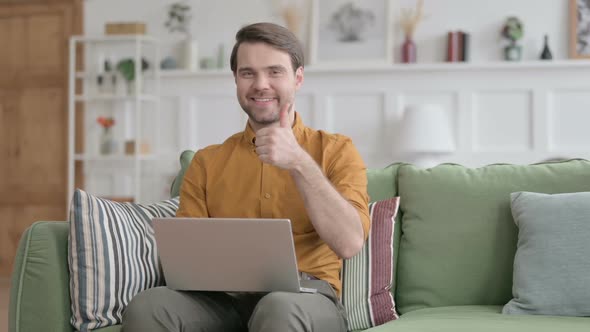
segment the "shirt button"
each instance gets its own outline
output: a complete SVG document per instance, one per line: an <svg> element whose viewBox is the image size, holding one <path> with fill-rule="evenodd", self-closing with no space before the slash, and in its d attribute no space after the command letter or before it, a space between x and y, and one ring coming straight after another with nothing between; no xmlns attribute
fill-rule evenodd
<svg viewBox="0 0 590 332"><path fill-rule="evenodd" d="M265 193L264 197L267 199L268 199L272 196L268 193Z"/></svg>

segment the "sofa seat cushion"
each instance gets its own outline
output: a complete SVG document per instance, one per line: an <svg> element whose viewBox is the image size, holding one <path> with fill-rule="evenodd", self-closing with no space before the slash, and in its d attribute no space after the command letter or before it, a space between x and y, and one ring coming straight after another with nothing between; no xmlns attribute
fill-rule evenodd
<svg viewBox="0 0 590 332"><path fill-rule="evenodd" d="M522 315L505 315L501 313L503 306L452 306L448 307L431 308L416 310L403 315L399 319L365 331L376 332L384 332L388 331L395 332L471 332L475 331L482 332L525 332L529 331L544 332L564 331L573 332L590 331L590 318L554 316Z"/></svg>

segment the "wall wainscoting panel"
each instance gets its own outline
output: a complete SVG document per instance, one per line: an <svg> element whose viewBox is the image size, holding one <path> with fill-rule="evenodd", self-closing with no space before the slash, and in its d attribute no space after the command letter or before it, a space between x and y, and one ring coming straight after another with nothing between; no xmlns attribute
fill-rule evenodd
<svg viewBox="0 0 590 332"><path fill-rule="evenodd" d="M532 98L532 92L527 90L517 91L512 90L510 91L483 91L473 94L472 118L473 148L474 152L496 151L500 152L504 151L509 152L525 152L533 150L532 137L532 123L533 119Z"/></svg>
<svg viewBox="0 0 590 332"><path fill-rule="evenodd" d="M574 153L590 149L590 89L570 89L568 90L553 90L548 97L548 116L550 119L549 124L549 144L548 148L550 151L566 153ZM590 77L588 85L590 87Z"/></svg>

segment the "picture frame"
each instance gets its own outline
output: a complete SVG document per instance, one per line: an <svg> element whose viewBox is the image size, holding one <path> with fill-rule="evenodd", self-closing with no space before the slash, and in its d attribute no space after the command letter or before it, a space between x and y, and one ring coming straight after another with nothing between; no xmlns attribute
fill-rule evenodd
<svg viewBox="0 0 590 332"><path fill-rule="evenodd" d="M570 0L569 17L570 24L569 39L570 43L569 48L570 57L576 59L590 59L590 0Z"/></svg>
<svg viewBox="0 0 590 332"><path fill-rule="evenodd" d="M309 63L314 66L331 65L389 64L393 64L393 39L394 35L393 20L393 0L312 0L311 7L311 21L309 53L310 59Z"/></svg>

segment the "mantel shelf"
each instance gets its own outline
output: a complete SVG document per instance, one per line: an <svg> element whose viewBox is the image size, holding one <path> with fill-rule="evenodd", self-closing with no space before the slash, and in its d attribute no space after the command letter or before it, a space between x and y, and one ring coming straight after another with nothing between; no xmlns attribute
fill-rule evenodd
<svg viewBox="0 0 590 332"><path fill-rule="evenodd" d="M157 101L159 97L152 95L147 95L143 94L138 96L134 95L120 95L105 94L101 95L75 95L75 101L80 102L93 102L116 101L131 101L129 102L135 101L138 99L141 101Z"/></svg>
<svg viewBox="0 0 590 332"><path fill-rule="evenodd" d="M554 70L590 68L590 60L560 60L544 61L538 60L536 61L530 61L510 62L506 61L490 62L479 62L429 63L403 64L363 63L312 65L306 66L305 71L306 74L315 74L330 73L334 74L343 73L383 72L387 73L402 72L447 72L470 71L481 71L504 70L516 71L531 70ZM231 75L231 71L228 67L223 69L217 69L193 71L178 69L161 71L161 78L215 77L217 76L221 77Z"/></svg>
<svg viewBox="0 0 590 332"><path fill-rule="evenodd" d="M105 72L89 71L77 71L75 75L76 79L96 79L98 75L103 75L107 74ZM140 73L140 79L156 79L157 77L154 71L145 71L147 72ZM120 73L118 71L114 71L115 75L116 74Z"/></svg>
<svg viewBox="0 0 590 332"><path fill-rule="evenodd" d="M142 154L137 156L135 155L125 155L117 154L107 155L85 154L75 154L74 159L77 161L106 161L127 162L136 160L136 158L143 161L156 160L157 156L154 154Z"/></svg>
<svg viewBox="0 0 590 332"><path fill-rule="evenodd" d="M156 43L159 41L154 37L146 35L134 34L128 34L126 35L103 35L81 36L74 36L70 39L74 42L87 42L96 43L119 42L134 42L134 41L150 43Z"/></svg>

